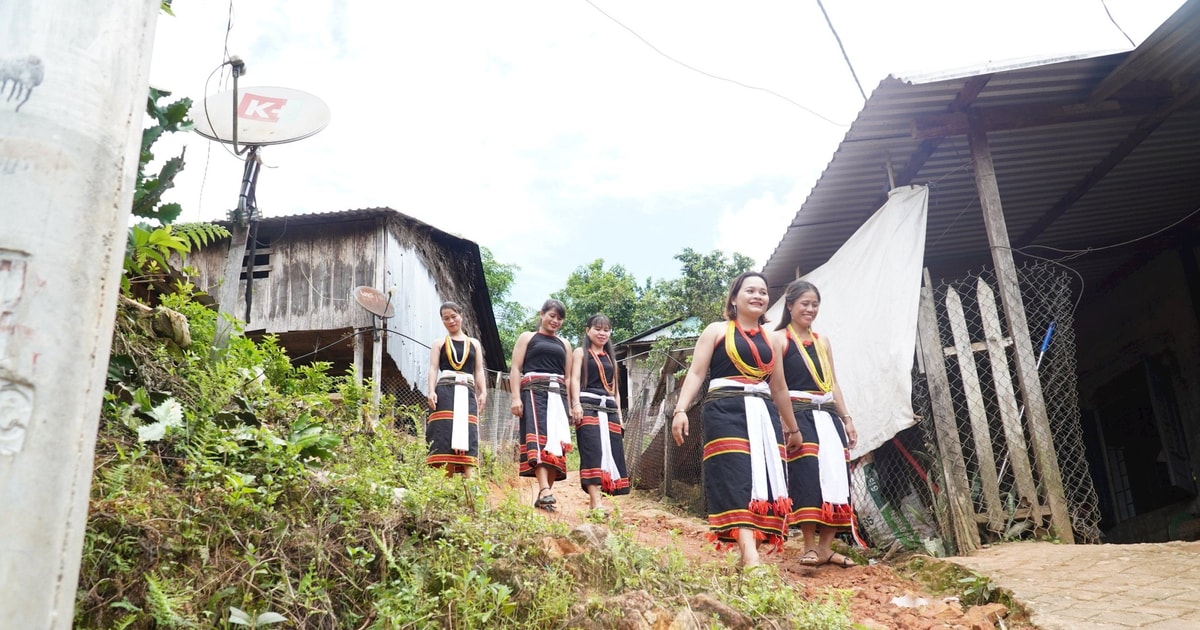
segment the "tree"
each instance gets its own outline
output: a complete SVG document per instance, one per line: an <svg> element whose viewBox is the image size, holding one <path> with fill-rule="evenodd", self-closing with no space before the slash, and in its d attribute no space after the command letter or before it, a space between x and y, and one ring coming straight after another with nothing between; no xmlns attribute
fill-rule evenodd
<svg viewBox="0 0 1200 630"><path fill-rule="evenodd" d="M728 260L722 250L714 250L707 254L702 254L690 248L686 248L674 257L682 263L680 278L660 282L655 290L659 292L664 309L663 315L695 317L703 324L722 319L724 302L730 284L737 275L754 268L754 260L739 253L733 253Z"/></svg>
<svg viewBox="0 0 1200 630"><path fill-rule="evenodd" d="M498 331L506 357L510 357L517 338L522 331L529 329L528 324L532 314L530 310L519 303L508 298L516 273L521 269L517 265L498 262L488 248L480 247L486 282Z"/></svg>
<svg viewBox="0 0 1200 630"><path fill-rule="evenodd" d="M619 342L652 325L655 310L644 303L643 297L650 283L640 287L635 278L620 264L605 270L603 259L596 259L592 263L578 268L568 277L566 288L551 295L566 305L567 315L563 327L563 333L575 346L581 343L587 318L598 313L606 315L613 324L612 339Z"/></svg>

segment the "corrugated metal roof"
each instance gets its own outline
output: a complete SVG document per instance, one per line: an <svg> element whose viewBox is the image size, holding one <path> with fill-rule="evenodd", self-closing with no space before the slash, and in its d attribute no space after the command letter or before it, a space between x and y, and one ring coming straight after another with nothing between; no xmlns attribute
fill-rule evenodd
<svg viewBox="0 0 1200 630"><path fill-rule="evenodd" d="M931 76L886 79L875 89L763 269L775 294L794 277L820 266L884 201L888 185L887 162L898 175L921 157L922 140L914 138L914 122L952 111L956 98L974 82L987 81L970 106L981 111L1095 103L1124 88L1122 105L1128 107L1131 81L1150 97L1171 88L1176 99L1191 97L1200 76L1200 0L1190 0L1134 51L1090 57L991 67L988 74L941 73ZM1200 112L1193 103L1174 112L1122 160L1043 229L1044 216L1138 129L1148 115L1167 101L1146 101L1130 115L990 132L988 136L1010 238L1014 247L1024 244L1079 249L1116 243L1166 227L1200 206ZM910 180L896 182L931 185L925 261L935 275L956 273L991 264L966 136L952 135L924 146L935 146ZM1135 254L1130 248L1085 256L1070 262L1093 286Z"/></svg>

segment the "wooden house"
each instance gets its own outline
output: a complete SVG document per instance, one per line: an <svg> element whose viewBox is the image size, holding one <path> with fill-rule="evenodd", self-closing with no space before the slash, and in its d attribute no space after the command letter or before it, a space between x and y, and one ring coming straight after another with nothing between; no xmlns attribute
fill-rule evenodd
<svg viewBox="0 0 1200 630"><path fill-rule="evenodd" d="M949 505L953 535L961 552L980 544L976 524L993 531L1025 518L1064 541L1105 539L1148 541L1200 535L1195 501L1200 464L1200 160L1200 0L1190 0L1133 51L915 77L888 77L876 87L764 268L773 297L791 280L824 264L896 187L928 183L930 194L924 260L928 278L921 299L921 360L914 373L927 403L925 419L941 474L935 483ZM954 326L977 282L997 294L999 331ZM1058 325L1043 364L1038 350L1052 322ZM994 360L1005 367L994 376L986 367Z"/></svg>
<svg viewBox="0 0 1200 630"><path fill-rule="evenodd" d="M478 245L388 208L371 209L260 218L257 226L248 288L246 271L249 253L243 258L235 315L244 321L247 335L274 334L296 362L329 361L339 373L353 367L403 402L421 401L427 382L430 343L446 332L440 321L439 304L450 300L464 306L464 330L481 341L488 369L503 373L507 368L493 314ZM197 286L216 296L230 247L228 238L191 254L187 262L198 270ZM374 316L353 298L356 287L373 287L389 298L394 314L376 335Z"/></svg>

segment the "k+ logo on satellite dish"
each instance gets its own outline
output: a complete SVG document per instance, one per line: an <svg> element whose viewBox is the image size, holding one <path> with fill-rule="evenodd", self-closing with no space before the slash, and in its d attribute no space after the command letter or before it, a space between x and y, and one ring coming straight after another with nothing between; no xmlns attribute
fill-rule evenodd
<svg viewBox="0 0 1200 630"><path fill-rule="evenodd" d="M288 101L284 98L275 98L258 95L247 92L242 97L238 110L239 118L256 120L268 122L278 122L281 109Z"/></svg>

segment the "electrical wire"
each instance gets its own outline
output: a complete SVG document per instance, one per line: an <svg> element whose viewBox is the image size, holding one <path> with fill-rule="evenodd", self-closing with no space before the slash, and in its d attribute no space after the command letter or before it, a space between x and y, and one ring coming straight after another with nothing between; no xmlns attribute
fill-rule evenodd
<svg viewBox="0 0 1200 630"><path fill-rule="evenodd" d="M690 70L711 78L731 83L748 89L762 91L777 97L832 125L840 127L849 127L849 124L837 122L811 109L788 97L767 88L752 85L710 73L690 65L671 56L661 50L631 28L603 10L590 0L584 0L597 11L626 30L650 48L665 58Z"/></svg>
<svg viewBox="0 0 1200 630"><path fill-rule="evenodd" d="M1089 253L1097 252L1124 246L1140 241L1151 238L1175 227L1200 213L1200 206L1183 217L1166 226L1148 234L1113 244L1095 247L1090 247L1082 249L1067 249L1041 245L1030 245L1025 247L1030 248L1034 247L1068 255L1060 260L1070 260Z"/></svg>
<svg viewBox="0 0 1200 630"><path fill-rule="evenodd" d="M829 28L833 35L837 43L843 57L857 86L864 101L868 99L849 58L843 43L832 22L821 0L817 0L817 4L821 11Z"/></svg>
<svg viewBox="0 0 1200 630"><path fill-rule="evenodd" d="M1105 0L1100 0L1106 14L1112 23L1129 42L1131 46L1136 48L1136 45L1132 39L1116 21L1108 7Z"/></svg>

